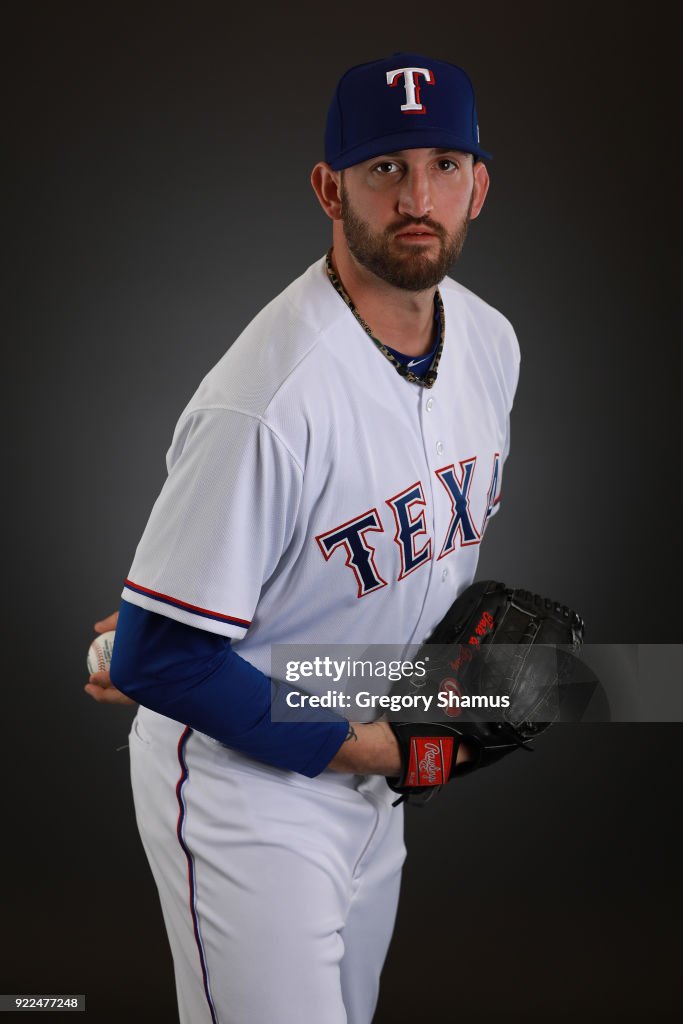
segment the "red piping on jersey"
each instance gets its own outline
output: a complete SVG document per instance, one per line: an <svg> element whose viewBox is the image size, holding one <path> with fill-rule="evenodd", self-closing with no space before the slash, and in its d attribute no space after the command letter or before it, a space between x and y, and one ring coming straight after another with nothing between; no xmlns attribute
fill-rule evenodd
<svg viewBox="0 0 683 1024"><path fill-rule="evenodd" d="M251 621L228 615L215 611L196 606L178 599L142 586L127 578L124 582L124 586L132 590L178 607L212 618L240 626L246 628L250 627Z"/></svg>

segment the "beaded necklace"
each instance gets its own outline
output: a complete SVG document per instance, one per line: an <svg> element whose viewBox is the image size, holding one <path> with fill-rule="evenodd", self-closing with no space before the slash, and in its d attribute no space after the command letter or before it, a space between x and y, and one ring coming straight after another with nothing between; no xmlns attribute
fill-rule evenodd
<svg viewBox="0 0 683 1024"><path fill-rule="evenodd" d="M437 288L435 295L440 323L440 338L437 350L427 372L422 376L418 376L405 365L399 362L390 350L373 334L371 329L360 315L332 266L330 249L326 255L326 267L328 278L338 293L347 305L361 326L379 350L394 367L401 377L405 378L409 382L427 388L432 388L437 378L438 368L443 349L445 334L445 316L443 302Z"/></svg>

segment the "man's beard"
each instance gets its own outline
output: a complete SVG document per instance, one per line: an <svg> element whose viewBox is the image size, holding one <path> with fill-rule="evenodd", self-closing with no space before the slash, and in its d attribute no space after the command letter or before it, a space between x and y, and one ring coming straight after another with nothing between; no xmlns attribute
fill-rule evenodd
<svg viewBox="0 0 683 1024"><path fill-rule="evenodd" d="M368 224L360 219L351 207L343 182L340 193L343 229L350 252L361 265L392 286L411 291L422 291L435 286L441 281L453 263L458 259L466 239L474 193L473 189L465 218L453 234L448 235L442 226L426 217L420 218L406 218L391 225L381 233L373 233ZM437 256L430 255L425 245L424 251L416 245L407 245L399 251L400 242L396 242L394 234L412 226L421 226L435 234L440 242Z"/></svg>

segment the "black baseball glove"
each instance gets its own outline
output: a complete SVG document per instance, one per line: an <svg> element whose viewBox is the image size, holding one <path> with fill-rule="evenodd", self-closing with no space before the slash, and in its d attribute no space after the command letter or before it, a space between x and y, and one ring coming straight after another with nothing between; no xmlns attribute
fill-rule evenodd
<svg viewBox="0 0 683 1024"><path fill-rule="evenodd" d="M561 687L571 681L572 666L583 639L583 621L567 607L524 590L512 590L501 583L486 581L471 585L453 604L413 661L424 663L426 674L402 679L391 691L407 697L432 697L429 710L400 716L402 721L389 721L400 747L402 770L400 777L387 780L391 788L404 798L418 796L421 803L451 778L489 765L515 750L529 747L529 741L544 730L558 717ZM458 748L465 743L471 758L457 765Z"/></svg>

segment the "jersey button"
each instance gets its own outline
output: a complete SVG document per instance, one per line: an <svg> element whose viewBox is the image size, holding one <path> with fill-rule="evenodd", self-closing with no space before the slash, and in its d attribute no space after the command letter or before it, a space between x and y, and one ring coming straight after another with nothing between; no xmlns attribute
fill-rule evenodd
<svg viewBox="0 0 683 1024"><path fill-rule="evenodd" d="M444 568L441 574L441 578L442 582L446 582L448 575L448 569Z"/></svg>
<svg viewBox="0 0 683 1024"><path fill-rule="evenodd" d="M431 412L432 408L433 408L434 402L433 398L430 397L427 401L425 407L427 412Z"/></svg>
<svg viewBox="0 0 683 1024"><path fill-rule="evenodd" d="M444 451L444 446L442 442L438 441L436 444L436 451L439 456L443 455Z"/></svg>

